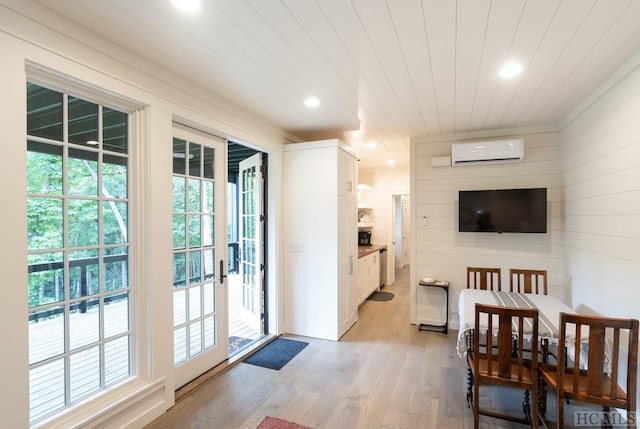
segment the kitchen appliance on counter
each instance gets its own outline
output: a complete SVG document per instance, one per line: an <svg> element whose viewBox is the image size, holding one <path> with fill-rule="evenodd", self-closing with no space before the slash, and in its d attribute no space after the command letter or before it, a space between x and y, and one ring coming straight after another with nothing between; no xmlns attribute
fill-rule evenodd
<svg viewBox="0 0 640 429"><path fill-rule="evenodd" d="M359 231L358 234L358 245L371 245L371 237L372 233L369 231Z"/></svg>

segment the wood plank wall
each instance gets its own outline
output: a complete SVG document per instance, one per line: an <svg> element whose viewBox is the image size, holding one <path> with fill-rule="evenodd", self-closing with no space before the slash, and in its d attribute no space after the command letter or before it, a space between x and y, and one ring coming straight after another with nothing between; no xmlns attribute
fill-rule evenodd
<svg viewBox="0 0 640 429"><path fill-rule="evenodd" d="M627 75L601 95L563 128L560 135L563 177L565 181L564 236L566 272L573 289L573 307L582 311L591 311L612 316L640 318L640 206L640 71L636 65Z"/></svg>
<svg viewBox="0 0 640 429"><path fill-rule="evenodd" d="M562 225L562 182L557 131L515 130L503 130L488 134L471 134L433 141L416 139L412 142L413 146L412 194L416 227L414 232L416 252L413 283L425 276L451 281L450 320L453 327L458 326L457 299L460 290L466 287L465 275L467 266L502 267L502 283L508 288L508 269L513 268L546 269L549 274L549 293L570 303L570 292L566 287L566 278L563 270ZM547 187L548 234L507 234L458 232L458 190L522 188L529 187ZM522 136L525 141L525 157L523 162L506 164L431 167L431 157L449 156L452 142L482 138L495 139L508 136ZM435 311L442 305L436 296L421 296L422 291L418 288L414 292L419 313ZM428 217L428 226L422 226L420 220L424 214Z"/></svg>

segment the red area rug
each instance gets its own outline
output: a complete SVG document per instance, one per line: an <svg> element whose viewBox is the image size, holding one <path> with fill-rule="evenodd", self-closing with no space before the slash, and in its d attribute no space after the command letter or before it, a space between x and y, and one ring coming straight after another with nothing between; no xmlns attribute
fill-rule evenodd
<svg viewBox="0 0 640 429"><path fill-rule="evenodd" d="M257 429L312 429L311 427L305 426L292 422L278 418L267 416L262 421L258 426Z"/></svg>

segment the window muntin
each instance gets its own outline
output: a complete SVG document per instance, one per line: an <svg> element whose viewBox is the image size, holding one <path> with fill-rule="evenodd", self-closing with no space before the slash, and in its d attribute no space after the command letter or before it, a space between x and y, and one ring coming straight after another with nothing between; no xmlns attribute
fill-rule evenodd
<svg viewBox="0 0 640 429"><path fill-rule="evenodd" d="M132 375L129 261L130 254L128 181L129 167L129 114L31 83L27 83L27 173L29 340L30 418L33 424Z"/></svg>

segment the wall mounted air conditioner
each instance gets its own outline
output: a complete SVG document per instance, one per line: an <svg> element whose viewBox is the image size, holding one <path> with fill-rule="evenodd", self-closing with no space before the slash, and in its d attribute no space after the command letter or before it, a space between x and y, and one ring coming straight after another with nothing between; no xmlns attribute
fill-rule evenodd
<svg viewBox="0 0 640 429"><path fill-rule="evenodd" d="M452 144L452 155L451 160L453 166L465 165L490 164L510 162L521 162L524 157L524 140L521 138L513 138L515 139L489 140L477 141Z"/></svg>

